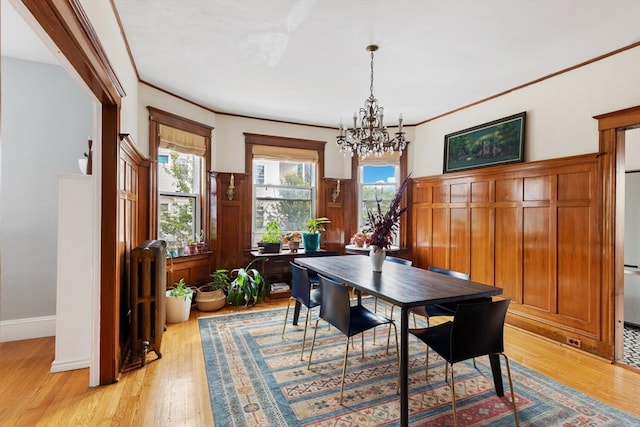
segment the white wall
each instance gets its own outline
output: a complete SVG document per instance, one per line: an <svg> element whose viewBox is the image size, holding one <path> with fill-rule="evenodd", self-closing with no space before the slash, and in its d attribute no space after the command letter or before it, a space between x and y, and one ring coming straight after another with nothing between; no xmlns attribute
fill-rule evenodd
<svg viewBox="0 0 640 427"><path fill-rule="evenodd" d="M134 141L138 141L139 135L139 126L144 126L144 122L140 122L137 114L138 100L138 77L129 57L121 32L120 27L113 12L111 1L80 0L81 5L100 39L101 44L107 55L109 62L116 72L119 81L126 93L122 100L120 122L121 133L128 133Z"/></svg>
<svg viewBox="0 0 640 427"><path fill-rule="evenodd" d="M525 162L596 152L598 148L597 122L593 116L635 106L640 104L640 46L612 56L477 105L423 124L416 129L413 153L409 158L415 177L442 174L444 135L524 111L527 111L525 141Z"/></svg>
<svg viewBox="0 0 640 427"><path fill-rule="evenodd" d="M87 137L92 134L93 121L91 101L84 91L75 84L62 67L10 58L2 57L1 105L2 109L1 171L0 212L0 290L2 294L0 305L0 320L31 318L56 315L57 206L58 194L57 173L80 174L77 161L87 149Z"/></svg>

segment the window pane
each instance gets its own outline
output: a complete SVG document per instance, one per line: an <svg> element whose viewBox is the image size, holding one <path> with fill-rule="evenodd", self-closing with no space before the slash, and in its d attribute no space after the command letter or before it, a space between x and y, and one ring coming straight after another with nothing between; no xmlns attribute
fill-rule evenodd
<svg viewBox="0 0 640 427"><path fill-rule="evenodd" d="M268 222L274 220L278 220L282 232L303 230L305 222L313 216L314 207L313 202L315 191L315 164L309 162L276 160L255 158L253 162L254 192L254 200L253 243L259 241Z"/></svg>
<svg viewBox="0 0 640 427"><path fill-rule="evenodd" d="M366 165L362 167L363 172L361 176L361 182L366 184L383 183L396 183L396 165Z"/></svg>
<svg viewBox="0 0 640 427"><path fill-rule="evenodd" d="M200 199L199 192L200 187L202 158L192 154L186 154L164 148L158 148L158 201L159 205L158 238L166 241L169 252L185 246L190 242L198 241L201 226L200 218L195 214L200 210Z"/></svg>
<svg viewBox="0 0 640 427"><path fill-rule="evenodd" d="M161 208L159 214L159 239L166 241L168 248L176 248L183 247L191 241L196 241L196 232L194 216L196 199L193 197L188 197L173 195L167 195L159 194L159 200Z"/></svg>
<svg viewBox="0 0 640 427"><path fill-rule="evenodd" d="M397 189L397 177L399 174L399 169L398 165L392 164L386 165L364 165L359 168L359 175L360 187L359 195L360 199L359 210L359 230L363 229L366 225L368 221L367 211L377 212L377 200L380 200L380 208L383 213L387 211Z"/></svg>

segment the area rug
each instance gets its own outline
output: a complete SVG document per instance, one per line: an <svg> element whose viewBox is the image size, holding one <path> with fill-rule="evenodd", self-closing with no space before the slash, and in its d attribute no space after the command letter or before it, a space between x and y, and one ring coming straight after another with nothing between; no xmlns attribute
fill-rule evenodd
<svg viewBox="0 0 640 427"><path fill-rule="evenodd" d="M307 364L315 320L310 323L303 362L300 358L304 312L303 307L300 326L292 326L290 315L284 340L281 336L285 309L254 311L238 314L216 315L199 319L209 390L216 426L307 426L314 427L343 426L398 426L400 406L397 391L397 356L393 340L388 355L386 351L386 330L378 329L375 340L372 332L365 333L365 357L361 359L360 338L355 339L350 350L345 384L343 405L338 404L344 352L344 335L320 321L310 370ZM538 374L518 364L510 362L521 426L590 426L640 426L640 420ZM506 388L504 397L496 397L488 357L476 359L477 369L470 362L455 364L458 425L463 426L514 426L514 419ZM409 355L410 426L452 426L450 388L445 380L444 362L431 351L429 361L429 378L425 378L425 346L412 336ZM505 383L507 388L506 368L502 367Z"/></svg>

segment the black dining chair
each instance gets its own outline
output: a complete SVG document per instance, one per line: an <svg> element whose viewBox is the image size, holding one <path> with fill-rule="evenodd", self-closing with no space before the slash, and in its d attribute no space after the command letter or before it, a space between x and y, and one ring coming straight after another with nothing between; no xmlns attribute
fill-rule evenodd
<svg viewBox="0 0 640 427"><path fill-rule="evenodd" d="M307 269L292 262L290 262L292 277L291 296L289 299L285 315L284 324L282 332L282 339L284 337L290 305L292 300L296 301L307 308L302 344L301 356L301 360L303 360L307 329L312 308L319 306L321 303L321 292L320 288L312 288Z"/></svg>
<svg viewBox="0 0 640 427"><path fill-rule="evenodd" d="M339 404L342 404L345 377L347 365L350 338L361 333L361 354L364 359L364 332L381 325L392 325L396 331L396 353L399 358L398 347L397 330L392 320L374 313L360 304L351 306L348 286L320 275L321 300L320 313L316 324L308 364L309 370L315 343L319 320L323 319L346 335L346 342L341 384Z"/></svg>
<svg viewBox="0 0 640 427"><path fill-rule="evenodd" d="M413 261L397 257L389 256L385 256L385 262L390 262L405 265L411 266ZM377 313L378 300L377 297L374 297L374 311ZM392 321L393 319L394 305L391 305L389 317ZM387 343L387 349L389 345L390 335L390 328L388 332ZM376 334L374 328L373 342L375 343ZM415 314L413 316L414 323L414 327L416 327L416 323ZM386 308L386 303L382 303L385 304L385 317L387 313Z"/></svg>
<svg viewBox="0 0 640 427"><path fill-rule="evenodd" d="M458 303L459 302L452 303L432 304L421 307L416 307L410 310L415 314L425 317L427 322L427 326L430 326L429 317L446 316L454 316ZM461 272L433 266L429 266L428 270L449 276L465 280L469 280L469 274ZM490 301L490 299L485 299L481 300L470 300L471 303L477 302Z"/></svg>
<svg viewBox="0 0 640 427"><path fill-rule="evenodd" d="M409 332L427 345L426 360L426 374L428 379L429 347L439 354L446 362L445 378L448 378L448 369L451 364L451 391L454 426L457 423L454 370L453 365L462 361L486 355L502 355L505 360L516 427L519 422L508 358L504 353L503 329L510 299L496 301L467 304L458 304L452 320L432 327L417 329L409 329Z"/></svg>
<svg viewBox="0 0 640 427"><path fill-rule="evenodd" d="M338 255L338 251L323 250L317 251L305 252L305 257L317 257L334 256ZM319 286L319 279L317 273L313 271L309 271L309 280L313 286Z"/></svg>

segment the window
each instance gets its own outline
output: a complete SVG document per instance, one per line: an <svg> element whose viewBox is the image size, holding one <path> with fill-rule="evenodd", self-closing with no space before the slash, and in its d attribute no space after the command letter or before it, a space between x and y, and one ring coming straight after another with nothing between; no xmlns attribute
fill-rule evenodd
<svg viewBox="0 0 640 427"><path fill-rule="evenodd" d="M155 181L152 190L151 223L150 225L154 238L167 241L167 256L190 255L185 249L188 243L202 241L209 243L210 182L207 172L210 168L210 144L212 128L148 106L150 113L150 156L155 162Z"/></svg>
<svg viewBox="0 0 640 427"><path fill-rule="evenodd" d="M278 220L282 234L291 231L304 231L304 225L308 219L319 216L317 211L318 183L323 179L324 165L324 141L318 141L245 133L245 167L248 172L252 186L252 208L251 224L247 221L246 226L250 231L251 241L247 243L254 248L262 236L269 221Z"/></svg>
<svg viewBox="0 0 640 427"><path fill-rule="evenodd" d="M186 154L166 148L158 148L158 201L159 205L158 238L166 241L168 253L178 248L182 248L190 242L198 241L200 232L202 228L200 216L196 214L201 211L201 203L200 194L202 157L191 154ZM169 159L166 163L160 161L163 157Z"/></svg>
<svg viewBox="0 0 640 427"><path fill-rule="evenodd" d="M377 201L379 198L381 208L383 212L387 210L391 201L392 200L401 181L401 177L399 156L397 155L390 155L386 154L379 158L369 158L362 160L358 160L358 229L362 230L366 228L367 220L367 210L377 210ZM397 241L398 236L394 237Z"/></svg>
<svg viewBox="0 0 640 427"><path fill-rule="evenodd" d="M306 221L314 215L316 194L316 163L302 160L278 160L254 157L253 162L253 189L254 199L252 239L253 246L259 241L267 223L273 220L278 220L282 232L302 230Z"/></svg>

